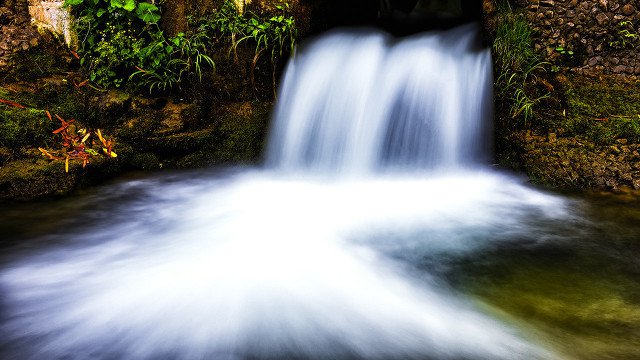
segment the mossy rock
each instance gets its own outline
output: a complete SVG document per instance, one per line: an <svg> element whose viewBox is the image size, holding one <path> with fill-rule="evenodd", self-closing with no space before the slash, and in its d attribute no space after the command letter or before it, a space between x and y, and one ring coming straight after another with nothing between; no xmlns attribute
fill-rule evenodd
<svg viewBox="0 0 640 360"><path fill-rule="evenodd" d="M60 162L50 162L44 159L27 159L10 162L4 165L0 169L0 199L24 200L63 195L68 193L75 189L77 184L77 175L75 171L68 174L64 172L64 163Z"/></svg>
<svg viewBox="0 0 640 360"><path fill-rule="evenodd" d="M52 141L52 136L51 132L56 129L56 124L49 120L43 110L26 109L2 107L0 105L0 146L16 149L28 146L43 146Z"/></svg>
<svg viewBox="0 0 640 360"><path fill-rule="evenodd" d="M97 158L92 158L90 163L85 167L77 160L70 161L69 171L65 173L65 163L61 161L52 161L45 158L35 156L6 162L0 169L0 200L18 200L22 201L63 196L85 187L102 182L115 176L131 166L130 155L126 154L129 159L122 161L117 159ZM38 151L33 149L33 153Z"/></svg>
<svg viewBox="0 0 640 360"><path fill-rule="evenodd" d="M619 77L604 77L600 79L593 79L578 77L569 78L565 85L566 109L566 120L563 126L571 134L582 135L599 144L612 144L617 139L623 138L635 143L640 142L640 81L625 80Z"/></svg>
<svg viewBox="0 0 640 360"><path fill-rule="evenodd" d="M3 82L28 81L36 81L42 78L57 74L65 73L76 66L73 65L73 60L70 53L63 50L63 46L59 44L56 40L50 39L47 41L42 41L39 46L33 47L26 51L21 51L16 53L12 56L8 70L0 80Z"/></svg>
<svg viewBox="0 0 640 360"><path fill-rule="evenodd" d="M213 156L219 163L230 163L228 162L250 164L259 161L264 148L272 106L270 102L246 102L242 103L231 104L221 109L224 111L219 118L219 126L217 130L219 141L212 149Z"/></svg>

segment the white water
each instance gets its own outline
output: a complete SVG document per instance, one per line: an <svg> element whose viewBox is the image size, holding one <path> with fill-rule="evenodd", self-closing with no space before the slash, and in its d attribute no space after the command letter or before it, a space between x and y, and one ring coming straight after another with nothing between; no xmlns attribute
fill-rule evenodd
<svg viewBox="0 0 640 360"><path fill-rule="evenodd" d="M96 206L87 216L106 216L84 228L55 233L44 240L61 244L6 264L0 271L1 308L0 355L8 359L224 359L244 358L491 359L553 358L552 353L537 346L534 339L476 309L471 301L448 288L437 275L417 268L424 258L436 263L440 257L462 256L480 248L536 237L531 219L554 219L568 216L564 200L529 189L510 177L476 169L488 155L485 137L489 112L490 64L487 51L470 51L471 29L458 29L447 34L420 35L394 45L382 35L337 33L319 40L299 55L288 69L269 148L269 168L216 178L183 176L169 182L159 179L132 181L106 188L102 193L80 200ZM108 202L110 196L128 201Z"/></svg>
<svg viewBox="0 0 640 360"><path fill-rule="evenodd" d="M475 32L467 26L440 34L414 36L396 44L382 33L337 33L325 36L301 53L289 64L269 144L268 163L281 169L300 169L338 172L342 175L355 172L374 172L387 167L406 170L459 168L488 160L491 128L492 75L490 52L478 46Z"/></svg>

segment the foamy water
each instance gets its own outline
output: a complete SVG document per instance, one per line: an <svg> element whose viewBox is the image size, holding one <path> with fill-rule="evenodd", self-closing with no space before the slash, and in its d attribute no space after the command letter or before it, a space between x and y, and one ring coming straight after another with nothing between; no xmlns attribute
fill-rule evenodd
<svg viewBox="0 0 640 360"><path fill-rule="evenodd" d="M289 65L274 122L268 153L268 168L219 177L180 175L171 183L156 179L130 181L102 189L102 196L120 195L106 207L100 197L88 198L83 216L96 220L85 226L58 231L41 240L54 244L6 262L0 270L1 309L0 350L7 359L230 359L238 358L385 359L553 359L553 351L541 348L533 337L480 311L470 299L448 287L438 274L418 266L427 257L432 262L535 235L530 219L552 220L570 217L565 200L525 187L519 180L483 169L489 154L491 68L489 52L473 45L474 29L464 28L445 33L424 34L396 43L380 33L333 33L309 46Z"/></svg>

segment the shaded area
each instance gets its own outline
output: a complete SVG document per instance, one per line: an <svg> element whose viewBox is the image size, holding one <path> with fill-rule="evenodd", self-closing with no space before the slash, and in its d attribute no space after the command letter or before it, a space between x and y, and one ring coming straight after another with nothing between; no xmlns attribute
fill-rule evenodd
<svg viewBox="0 0 640 360"><path fill-rule="evenodd" d="M349 26L379 26L396 35L406 35L434 29L446 29L470 22L480 22L483 16L482 1L474 0L455 0L451 1L431 0L383 0L379 1L363 0L329 0L321 2L302 1L303 5L308 2L307 6L311 8L310 18L312 22L311 28L318 32L334 27Z"/></svg>

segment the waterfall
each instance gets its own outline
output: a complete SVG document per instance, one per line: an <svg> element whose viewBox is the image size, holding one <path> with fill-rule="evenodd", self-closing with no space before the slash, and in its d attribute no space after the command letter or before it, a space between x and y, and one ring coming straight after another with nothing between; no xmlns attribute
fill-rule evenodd
<svg viewBox="0 0 640 360"><path fill-rule="evenodd" d="M472 24L443 33L431 32L396 41L383 33L371 32L335 32L316 41L296 55L287 68L274 119L267 156L268 165L284 170L313 170L334 172L376 172L386 169L399 169L403 171L427 170L469 167L488 162L491 139L492 80L490 50L479 47L477 30Z"/></svg>
<svg viewBox="0 0 640 360"><path fill-rule="evenodd" d="M449 285L439 272L479 249L522 241L537 242L538 223L568 216L564 199L523 186L517 179L482 168L490 157L491 70L489 52L476 46L477 29L470 26L445 32L421 34L398 41L376 31L336 31L320 38L302 50L289 64L275 114L265 168L236 170L230 173L181 173L122 181L73 200L62 208L81 221L24 241L28 251L0 256L0 358L11 359L422 359L553 359L554 353L537 344L536 337L502 322L496 315Z"/></svg>

